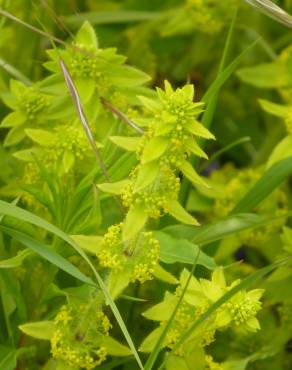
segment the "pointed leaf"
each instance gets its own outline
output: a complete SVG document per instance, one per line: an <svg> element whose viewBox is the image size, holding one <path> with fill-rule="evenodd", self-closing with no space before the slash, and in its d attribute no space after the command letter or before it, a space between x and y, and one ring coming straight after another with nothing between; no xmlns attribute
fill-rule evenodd
<svg viewBox="0 0 292 370"><path fill-rule="evenodd" d="M152 183L158 175L160 167L158 163L156 162L151 162L149 163L143 164L139 169L138 175L135 184L134 191L136 192L140 191Z"/></svg>
<svg viewBox="0 0 292 370"><path fill-rule="evenodd" d="M98 184L97 186L101 191L106 192L112 194L120 195L122 192L125 186L127 186L131 181L127 179L126 180L122 180L117 182L112 183L108 183Z"/></svg>
<svg viewBox="0 0 292 370"><path fill-rule="evenodd" d="M75 40L78 46L82 45L85 49L96 50L98 49L98 41L94 29L88 21L85 21L79 30L76 36Z"/></svg>
<svg viewBox="0 0 292 370"><path fill-rule="evenodd" d="M110 139L113 143L122 148L129 151L136 151L137 148L141 141L141 137L131 137L115 136L111 136Z"/></svg>
<svg viewBox="0 0 292 370"><path fill-rule="evenodd" d="M169 141L167 138L161 137L154 137L147 143L144 149L141 162L143 163L141 164L147 163L161 157L168 147Z"/></svg>
<svg viewBox="0 0 292 370"><path fill-rule="evenodd" d="M28 137L35 142L41 145L42 146L51 146L54 142L55 136L52 132L44 130L38 129L26 129L25 132Z"/></svg>
<svg viewBox="0 0 292 370"><path fill-rule="evenodd" d="M199 185L207 187L209 187L205 181L203 179L194 169L190 163L186 161L185 161L181 164L180 169L185 176L195 185Z"/></svg>
<svg viewBox="0 0 292 370"><path fill-rule="evenodd" d="M146 213L142 207L137 205L134 205L136 206L130 208L129 212L127 214L125 222L123 229L123 240L125 241L132 238L133 237L144 227L147 221L148 217Z"/></svg>
<svg viewBox="0 0 292 370"><path fill-rule="evenodd" d="M71 235L71 237L81 248L90 253L95 255L100 251L101 243L103 238L102 236L88 235Z"/></svg>
<svg viewBox="0 0 292 370"><path fill-rule="evenodd" d="M123 345L111 337L107 336L106 335L103 339L103 344L107 349L108 354L110 355L119 357L130 356L132 355L132 353L130 349L124 345Z"/></svg>
<svg viewBox="0 0 292 370"><path fill-rule="evenodd" d="M23 124L26 120L26 116L19 111L17 111L9 114L3 119L1 123L1 127L6 128L18 126Z"/></svg>
<svg viewBox="0 0 292 370"><path fill-rule="evenodd" d="M215 136L205 127L200 123L197 121L190 121L183 126L191 133L196 136L201 137L205 139L211 139L215 140Z"/></svg>
<svg viewBox="0 0 292 370"><path fill-rule="evenodd" d="M179 221L186 224L193 225L199 225L198 221L192 216L182 207L178 201L173 200L168 203L167 208L168 213L170 214Z"/></svg>
<svg viewBox="0 0 292 370"><path fill-rule="evenodd" d="M54 322L52 321L41 321L39 322L27 323L19 326L19 329L25 334L38 339L49 340L50 340L54 332Z"/></svg>

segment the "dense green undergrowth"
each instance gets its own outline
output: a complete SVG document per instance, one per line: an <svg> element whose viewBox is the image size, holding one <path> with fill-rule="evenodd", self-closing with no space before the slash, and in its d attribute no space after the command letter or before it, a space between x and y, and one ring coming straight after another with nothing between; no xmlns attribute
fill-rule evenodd
<svg viewBox="0 0 292 370"><path fill-rule="evenodd" d="M0 281L0 370L89 370L93 369L144 370L289 370L292 365L292 266L291 185L289 179L292 172L292 36L289 16L265 1L153 0L54 1L2 0L0 11ZM276 2L288 12L292 10L292 3L288 0Z"/></svg>

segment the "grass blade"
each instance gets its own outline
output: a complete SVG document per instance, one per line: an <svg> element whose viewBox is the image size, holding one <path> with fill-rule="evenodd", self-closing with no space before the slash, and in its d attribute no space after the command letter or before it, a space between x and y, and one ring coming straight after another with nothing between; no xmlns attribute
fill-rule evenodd
<svg viewBox="0 0 292 370"><path fill-rule="evenodd" d="M292 174L292 157L289 157L276 163L266 171L260 179L254 186L239 202L232 210L231 214L249 212L261 202L274 190L285 180Z"/></svg>

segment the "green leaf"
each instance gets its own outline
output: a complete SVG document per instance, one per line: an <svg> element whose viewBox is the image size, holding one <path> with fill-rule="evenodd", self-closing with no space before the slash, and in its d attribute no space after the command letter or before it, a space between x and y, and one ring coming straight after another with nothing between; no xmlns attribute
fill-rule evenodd
<svg viewBox="0 0 292 370"><path fill-rule="evenodd" d="M130 275L131 275L128 271L124 271L121 273L112 271L110 274L108 283L109 291L111 295L114 300L118 297L129 284L130 282Z"/></svg>
<svg viewBox="0 0 292 370"><path fill-rule="evenodd" d="M139 169L138 175L135 184L134 189L135 193L142 190L153 182L157 176L159 172L160 168L159 163L158 163L154 161L153 162L147 163L140 166Z"/></svg>
<svg viewBox="0 0 292 370"><path fill-rule="evenodd" d="M5 138L3 146L5 147L9 147L15 145L16 145L22 141L25 137L25 132L23 126L21 125L22 126L17 126L12 128L8 133Z"/></svg>
<svg viewBox="0 0 292 370"><path fill-rule="evenodd" d="M54 332L54 322L52 321L42 321L38 322L35 322L23 324L19 326L19 329L25 334L34 338L46 340L50 340Z"/></svg>
<svg viewBox="0 0 292 370"><path fill-rule="evenodd" d="M139 351L146 353L148 353L152 352L152 351L160 337L163 331L164 327L162 326L160 326L152 331L144 340L139 349Z"/></svg>
<svg viewBox="0 0 292 370"><path fill-rule="evenodd" d="M115 136L111 136L110 139L113 143L122 148L129 151L136 151L137 148L141 141L141 137L131 137Z"/></svg>
<svg viewBox="0 0 292 370"><path fill-rule="evenodd" d="M158 279L167 283L172 284L178 284L178 281L175 276L170 273L163 268L162 267L162 266L158 264L154 269L153 275Z"/></svg>
<svg viewBox="0 0 292 370"><path fill-rule="evenodd" d="M123 345L111 337L107 336L106 335L103 339L103 344L107 349L108 354L113 356L122 357L127 356L131 356L132 354L131 350L127 347Z"/></svg>
<svg viewBox="0 0 292 370"><path fill-rule="evenodd" d="M143 96L138 96L139 99L144 106L150 111L155 113L156 112L161 109L161 107L160 103L156 100Z"/></svg>
<svg viewBox="0 0 292 370"><path fill-rule="evenodd" d="M245 370L249 362L249 358L245 358L247 359L235 360L227 361L222 364L222 366L223 370Z"/></svg>
<svg viewBox="0 0 292 370"><path fill-rule="evenodd" d="M76 36L76 37L75 41L78 46L82 45L82 47L92 50L98 50L98 41L96 36L95 31L91 25L88 21L85 21L78 32Z"/></svg>
<svg viewBox="0 0 292 370"><path fill-rule="evenodd" d="M89 235L91 236L85 235L71 235L70 237L83 249L88 252L95 255L100 251L101 244L103 237L101 236Z"/></svg>
<svg viewBox="0 0 292 370"><path fill-rule="evenodd" d="M161 137L154 137L148 142L144 148L143 154L141 160L142 164L147 163L161 157L168 147L169 141L167 138Z"/></svg>
<svg viewBox="0 0 292 370"><path fill-rule="evenodd" d="M274 190L285 180L292 174L292 157L290 157L280 161L276 163L266 171L258 182L254 186L239 202L232 211L232 214L238 213L249 212L257 206L261 202Z"/></svg>
<svg viewBox="0 0 292 370"><path fill-rule="evenodd" d="M150 76L143 72L133 67L126 65L121 65L123 66L119 66L111 67L111 72L109 76L110 79L113 84L122 88L124 87L129 89L130 88L142 85L151 80Z"/></svg>
<svg viewBox="0 0 292 370"><path fill-rule="evenodd" d="M272 89L273 88L280 88L287 87L291 86L292 82L291 74L284 64L277 62L269 63L259 64L255 66L240 69L237 73L238 77L243 81L256 87Z"/></svg>
<svg viewBox="0 0 292 370"><path fill-rule="evenodd" d="M187 140L186 144L186 148L194 154L202 158L208 159L208 158L207 154L203 151L194 139L195 138L191 138Z"/></svg>
<svg viewBox="0 0 292 370"><path fill-rule="evenodd" d="M167 203L167 210L169 214L170 214L179 221L186 224L193 225L199 225L198 221L183 208L178 201L174 200L171 201Z"/></svg>
<svg viewBox="0 0 292 370"><path fill-rule="evenodd" d="M290 113L290 109L288 106L284 105L277 104L263 99L259 99L259 102L263 110L269 113L278 117L284 118L288 117Z"/></svg>
<svg viewBox="0 0 292 370"><path fill-rule="evenodd" d="M26 128L25 133L30 139L39 144L42 146L50 146L54 143L55 135L51 132L46 130L36 129L27 129Z"/></svg>
<svg viewBox="0 0 292 370"><path fill-rule="evenodd" d="M71 151L67 150L66 150L63 155L62 159L62 163L63 167L65 173L67 173L73 168L75 161L75 157L73 153Z"/></svg>
<svg viewBox="0 0 292 370"><path fill-rule="evenodd" d="M33 253L28 249L25 249L21 251L14 257L8 258L10 259L2 260L0 262L0 269L2 268L6 269L13 268L21 266L23 261Z"/></svg>
<svg viewBox="0 0 292 370"><path fill-rule="evenodd" d="M29 162L33 161L35 157L36 159L39 151L39 149L35 148L28 148L30 149L21 150L13 153L13 156L18 159L22 161Z"/></svg>
<svg viewBox="0 0 292 370"><path fill-rule="evenodd" d="M127 214L123 228L123 240L125 241L132 238L133 237L144 227L147 221L148 217L145 211L141 206L136 205L132 207L131 207Z"/></svg>
<svg viewBox="0 0 292 370"><path fill-rule="evenodd" d="M205 127L200 123L197 121L190 121L183 126L191 133L196 136L207 139L211 139L215 140L215 136Z"/></svg>
<svg viewBox="0 0 292 370"><path fill-rule="evenodd" d="M292 135L288 135L276 145L269 158L267 164L267 168L271 167L274 164L288 157L292 157Z"/></svg>
<svg viewBox="0 0 292 370"><path fill-rule="evenodd" d="M116 182L112 183L108 183L98 184L97 186L101 191L106 192L111 194L120 195L122 192L125 186L127 186L130 182L130 180L126 179L127 180L123 180Z"/></svg>
<svg viewBox="0 0 292 370"><path fill-rule="evenodd" d="M8 128L18 126L23 124L26 120L26 116L19 111L17 111L9 114L2 120L1 125L2 128Z"/></svg>
<svg viewBox="0 0 292 370"><path fill-rule="evenodd" d="M179 262L192 265L199 251L199 247L195 244L185 239L181 238L182 239L175 238L161 231L155 231L155 237L159 240L160 246L160 260L165 263L170 264ZM201 250L198 259L197 264L204 266L209 269L215 269L217 265L213 259L204 253Z"/></svg>
<svg viewBox="0 0 292 370"><path fill-rule="evenodd" d="M199 185L207 187L209 187L207 184L200 175L199 175L188 161L183 161L179 168L186 177L195 185Z"/></svg>

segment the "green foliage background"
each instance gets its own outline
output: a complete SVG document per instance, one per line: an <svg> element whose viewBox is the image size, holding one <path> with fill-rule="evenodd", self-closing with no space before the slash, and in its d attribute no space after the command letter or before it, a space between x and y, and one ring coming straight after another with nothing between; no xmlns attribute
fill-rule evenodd
<svg viewBox="0 0 292 370"><path fill-rule="evenodd" d="M178 370L289 370L292 365L292 266L291 191L290 176L292 172L292 32L288 28L240 0L115 0L0 0L0 370L157 369ZM273 1L292 14L292 1Z"/></svg>

